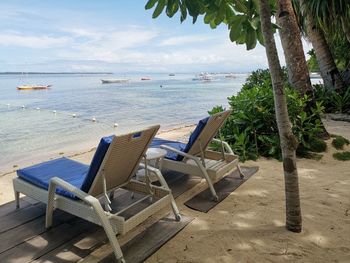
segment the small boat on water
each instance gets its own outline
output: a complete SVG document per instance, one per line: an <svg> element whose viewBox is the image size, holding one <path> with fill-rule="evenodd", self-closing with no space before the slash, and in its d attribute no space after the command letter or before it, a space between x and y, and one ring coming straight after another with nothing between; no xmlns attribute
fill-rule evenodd
<svg viewBox="0 0 350 263"><path fill-rule="evenodd" d="M125 78L112 78L108 79L101 79L102 84L118 83L124 83L129 81L129 79Z"/></svg>
<svg viewBox="0 0 350 263"><path fill-rule="evenodd" d="M225 75L225 78L232 78L233 79L237 77L232 73Z"/></svg>
<svg viewBox="0 0 350 263"><path fill-rule="evenodd" d="M48 89L52 86L50 85L19 85L21 86L17 86L17 90L41 90Z"/></svg>
<svg viewBox="0 0 350 263"><path fill-rule="evenodd" d="M151 80L151 78L147 77L142 77L141 80L144 81Z"/></svg>
<svg viewBox="0 0 350 263"><path fill-rule="evenodd" d="M175 76L175 74L174 73L170 73L169 76Z"/></svg>
<svg viewBox="0 0 350 263"><path fill-rule="evenodd" d="M200 74L191 80L196 81L212 81L213 79L213 78L210 74L204 73L202 73Z"/></svg>

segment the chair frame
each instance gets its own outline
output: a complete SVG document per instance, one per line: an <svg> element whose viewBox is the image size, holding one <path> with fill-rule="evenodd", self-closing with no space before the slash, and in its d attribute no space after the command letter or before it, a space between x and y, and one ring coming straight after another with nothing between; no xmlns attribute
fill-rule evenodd
<svg viewBox="0 0 350 263"><path fill-rule="evenodd" d="M206 125L188 152L186 153L172 147L165 145L161 145L160 148L173 152L185 158L181 161L173 160L165 158L163 159L162 168L172 170L183 173L199 176L205 179L208 185L214 200L218 202L218 197L213 185L217 181L227 175L237 166L241 179L243 179L244 175L238 163L239 161L239 156L235 154L227 142L214 138L219 129L229 115L231 111L229 110L215 114L210 117ZM210 142L215 142L220 144L221 152L207 149ZM212 131L210 125L215 119L219 119Z"/></svg>
<svg viewBox="0 0 350 263"><path fill-rule="evenodd" d="M115 234L122 235L126 233L166 206L170 204L174 213L176 220L179 221L181 217L173 197L171 191L165 183L160 186L156 186L149 183L145 183L130 179L138 168L138 164L133 170L132 174L127 182L110 189L107 188L106 181L104 177L104 166L111 153L112 142L107 152L91 187L89 193L85 192L65 181L57 177L53 177L50 181L48 190L36 186L20 178L13 178L13 185L15 193L16 207L19 208L19 201L20 193L31 197L46 204L46 221L45 225L47 229L52 226L52 221L53 211L57 208L96 224L103 227L110 242L116 258L118 262L125 262L120 246ZM132 192L141 193L145 196L123 209L114 213L109 206L111 202L109 197L113 197L115 189L123 188ZM146 199L151 199L152 203L144 209L127 219L121 216L122 213ZM57 186L75 195L79 199L72 199L55 193ZM102 183L103 192L95 196L90 193L96 185L96 182ZM152 139L160 126L152 126L153 132ZM154 167L146 167L146 176L148 176L148 171L153 171ZM143 157L151 140L150 139L143 153ZM160 178L160 182L165 181L164 178ZM161 173L156 173L157 175L162 177ZM103 208L101 203L105 203Z"/></svg>

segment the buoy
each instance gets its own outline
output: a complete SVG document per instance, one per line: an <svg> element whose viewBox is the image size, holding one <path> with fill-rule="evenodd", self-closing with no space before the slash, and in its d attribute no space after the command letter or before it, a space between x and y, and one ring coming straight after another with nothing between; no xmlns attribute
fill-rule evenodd
<svg viewBox="0 0 350 263"><path fill-rule="evenodd" d="M56 114L58 112L55 110L53 110L53 113Z"/></svg>
<svg viewBox="0 0 350 263"><path fill-rule="evenodd" d="M25 109L25 106L23 104L21 108L24 109Z"/></svg>
<svg viewBox="0 0 350 263"><path fill-rule="evenodd" d="M94 116L92 119L92 122L96 122L96 118Z"/></svg>
<svg viewBox="0 0 350 263"><path fill-rule="evenodd" d="M72 117L75 118L76 116L76 114L72 114Z"/></svg>
<svg viewBox="0 0 350 263"><path fill-rule="evenodd" d="M115 128L119 126L118 125L117 123L114 123L114 126Z"/></svg>

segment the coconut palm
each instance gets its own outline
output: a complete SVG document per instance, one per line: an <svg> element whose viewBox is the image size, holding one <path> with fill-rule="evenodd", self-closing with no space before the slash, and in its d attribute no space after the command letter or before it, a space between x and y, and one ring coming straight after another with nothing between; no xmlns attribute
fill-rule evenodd
<svg viewBox="0 0 350 263"><path fill-rule="evenodd" d="M315 19L320 26L328 30L339 32L340 28L346 36L350 43L350 0L309 0L304 2L304 6L302 6L302 9L306 9Z"/></svg>
<svg viewBox="0 0 350 263"><path fill-rule="evenodd" d="M258 41L265 44L271 75L273 82L276 118L278 124L281 147L283 154L283 163L285 182L286 208L286 229L296 232L300 232L302 227L299 193L298 176L295 153L298 143L292 132L283 85L282 71L280 65L273 35L275 26L270 22L272 13L271 6L274 7L275 0L223 0L219 1L207 0L192 0L188 1L180 0L149 0L144 8L149 9L155 6L153 14L153 18L158 17L165 9L166 14L171 18L178 10L181 14L180 18L181 22L185 20L188 13L193 19L195 23L199 15L204 15L204 22L214 28L222 22L228 25L230 32L230 39L238 44L246 43L247 49L253 49Z"/></svg>
<svg viewBox="0 0 350 263"><path fill-rule="evenodd" d="M310 1L302 0L294 1L300 23L304 33L311 42L316 54L316 58L320 68L321 75L324 81L325 87L332 89L339 90L343 90L345 85L344 86L343 80L339 71L336 65L329 46L324 35L324 30L317 21L319 21L313 15L309 9L308 5L306 3Z"/></svg>

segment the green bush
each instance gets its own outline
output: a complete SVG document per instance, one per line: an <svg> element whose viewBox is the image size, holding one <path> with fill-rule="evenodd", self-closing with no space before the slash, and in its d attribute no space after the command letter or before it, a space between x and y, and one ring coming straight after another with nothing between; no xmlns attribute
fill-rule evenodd
<svg viewBox="0 0 350 263"><path fill-rule="evenodd" d="M242 89L239 93L228 98L229 104L232 112L228 119L225 123L220 132L220 136L230 144L233 149L240 157L242 161L250 159L256 159L260 156L271 157L281 160L281 151L277 125L275 117L274 102L271 80L267 70L259 70L254 72L248 78ZM306 152L315 151L319 152L325 149L325 145L316 140L317 135L322 131L322 127L319 116L323 110L322 103L317 102L315 108L308 112L303 111L311 100L308 96L300 97L296 91L287 86L286 89L286 94L290 118L293 126L293 131L300 143L298 151ZM216 106L208 113L212 114L224 110L222 106ZM285 82L287 82L286 75L285 76Z"/></svg>
<svg viewBox="0 0 350 263"><path fill-rule="evenodd" d="M342 161L346 161L350 160L350 152L348 151L344 151L346 152L338 152L333 154L333 157L337 160Z"/></svg>
<svg viewBox="0 0 350 263"><path fill-rule="evenodd" d="M349 112L350 110L350 87L348 87L345 91L339 92L337 92L333 90L327 90L323 85L317 84L315 86L314 84L315 97L316 101L322 101L323 105L325 108L325 112L330 113L342 113Z"/></svg>
<svg viewBox="0 0 350 263"><path fill-rule="evenodd" d="M344 148L344 145L349 145L350 141L345 138L341 136L337 136L332 140L332 144L336 149L340 150Z"/></svg>

